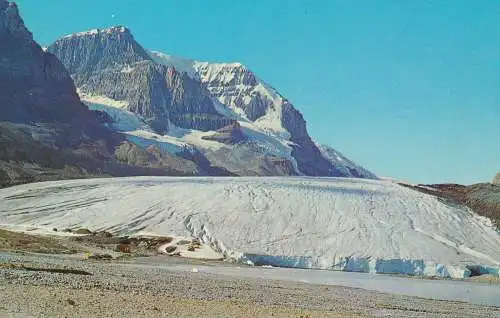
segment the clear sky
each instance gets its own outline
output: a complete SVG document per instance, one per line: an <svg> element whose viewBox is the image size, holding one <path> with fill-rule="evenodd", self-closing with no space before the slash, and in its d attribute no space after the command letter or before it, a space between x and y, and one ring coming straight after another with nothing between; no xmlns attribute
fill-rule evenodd
<svg viewBox="0 0 500 318"><path fill-rule="evenodd" d="M64 34L116 25L125 25L131 29L135 37L144 47L180 56L211 61L238 61L245 64L289 99L304 114L311 135L319 142L328 144L377 174L420 183L452 182L471 183L490 180L500 169L500 0L395 0L391 1L353 0L246 0L155 0L143 1L121 0L18 0L22 16L38 41L45 46Z"/></svg>

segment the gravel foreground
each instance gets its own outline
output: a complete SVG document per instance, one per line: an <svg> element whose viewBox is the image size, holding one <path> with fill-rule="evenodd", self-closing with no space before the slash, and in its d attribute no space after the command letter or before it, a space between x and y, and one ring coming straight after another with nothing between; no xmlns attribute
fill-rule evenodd
<svg viewBox="0 0 500 318"><path fill-rule="evenodd" d="M139 266L131 261L91 261L72 256L7 253L0 252L0 317L287 317L500 317L500 308L476 305L459 302L439 301L374 292L360 289L259 279L236 279L228 276L194 272L184 272L168 270L169 265L184 262L196 268L196 263L172 257L164 257L161 266ZM56 268L59 272L50 272Z"/></svg>

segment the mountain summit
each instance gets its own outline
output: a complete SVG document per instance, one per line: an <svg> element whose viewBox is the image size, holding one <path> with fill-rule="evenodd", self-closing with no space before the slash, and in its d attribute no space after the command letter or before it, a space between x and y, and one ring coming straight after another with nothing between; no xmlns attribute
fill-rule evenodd
<svg viewBox="0 0 500 318"><path fill-rule="evenodd" d="M258 77L247 67L239 63L209 63L174 57L164 53L145 50L135 39L129 30L121 26L101 30L97 29L65 36L48 47L48 51L56 55L69 71L83 100L90 108L104 110L114 119L111 127L127 136L129 140L145 147L154 145L174 153L199 152L213 165L222 167L237 175L298 175L376 178L373 174L348 160L334 160L312 140L307 131L305 119L290 101ZM229 129L241 137L227 139L211 138L221 130Z"/></svg>
<svg viewBox="0 0 500 318"><path fill-rule="evenodd" d="M213 130L229 125L232 121L219 115L208 95L190 78L178 72L173 68L155 63L148 54L136 41L128 29L120 26L107 29L86 31L63 37L49 47L48 51L55 54L63 63L71 74L77 86L82 93L103 96L126 102L128 110L142 117L149 126L158 133L164 133L168 131L170 122L180 127L202 130Z"/></svg>

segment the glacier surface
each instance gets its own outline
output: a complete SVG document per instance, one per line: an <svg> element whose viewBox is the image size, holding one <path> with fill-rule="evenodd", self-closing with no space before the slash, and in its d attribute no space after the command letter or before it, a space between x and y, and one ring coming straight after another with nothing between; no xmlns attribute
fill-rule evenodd
<svg viewBox="0 0 500 318"><path fill-rule="evenodd" d="M42 229L87 227L93 230L105 230L128 235L167 235L196 237L227 258L249 264L376 273L390 273L461 278L480 273L499 275L500 261L500 234L487 219L479 216L467 209L447 205L435 197L408 189L388 180L374 180L331 178L223 178L137 177L62 181L29 184L0 190L0 226L8 228L38 228Z"/></svg>

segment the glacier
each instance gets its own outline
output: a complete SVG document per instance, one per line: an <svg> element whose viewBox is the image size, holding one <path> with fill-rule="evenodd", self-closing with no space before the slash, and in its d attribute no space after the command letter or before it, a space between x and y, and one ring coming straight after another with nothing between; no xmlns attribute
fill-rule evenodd
<svg viewBox="0 0 500 318"><path fill-rule="evenodd" d="M337 178L284 177L133 177L59 181L29 184L0 190L0 227L8 228L41 229L86 227L94 231L105 230L122 235L167 235L199 238L201 242L228 259L247 264L373 273L384 273L462 278L485 273L499 276L500 262L500 234L489 220L461 207L448 205L437 198L399 185L393 181Z"/></svg>

